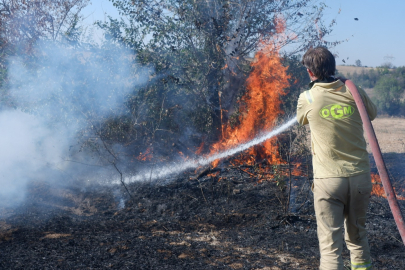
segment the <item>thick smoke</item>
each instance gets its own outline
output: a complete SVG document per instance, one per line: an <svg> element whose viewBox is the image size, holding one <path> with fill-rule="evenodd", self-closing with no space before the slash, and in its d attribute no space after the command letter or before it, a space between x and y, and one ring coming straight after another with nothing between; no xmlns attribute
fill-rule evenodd
<svg viewBox="0 0 405 270"><path fill-rule="evenodd" d="M106 171L113 170L112 166L104 166L94 157L90 156L80 149L78 139L97 137L92 131L92 125L98 125L108 118L125 113L123 104L126 98L149 79L150 69L142 68L134 64L134 56L128 51L118 46L111 46L100 49L88 49L68 48L59 45L42 43L36 47L36 58L13 57L8 60L8 84L3 95L3 105L0 112L1 145L0 160L0 206L9 206L16 205L24 200L27 185L33 181L48 181L52 183L65 183L89 172L95 177L99 171L108 178Z"/></svg>

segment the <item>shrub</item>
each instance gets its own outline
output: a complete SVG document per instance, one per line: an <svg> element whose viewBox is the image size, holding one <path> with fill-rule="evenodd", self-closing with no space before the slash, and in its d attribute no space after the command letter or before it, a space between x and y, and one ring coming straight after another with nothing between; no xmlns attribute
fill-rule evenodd
<svg viewBox="0 0 405 270"><path fill-rule="evenodd" d="M377 81L374 91L375 95L374 100L380 112L386 113L389 115L398 115L404 113L405 106L402 96L404 92L404 79L401 77L397 77L392 74L386 74Z"/></svg>

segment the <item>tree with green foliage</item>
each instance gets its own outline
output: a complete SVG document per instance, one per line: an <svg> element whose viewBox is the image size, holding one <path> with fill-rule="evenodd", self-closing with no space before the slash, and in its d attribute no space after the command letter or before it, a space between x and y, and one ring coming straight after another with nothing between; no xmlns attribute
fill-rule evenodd
<svg viewBox="0 0 405 270"><path fill-rule="evenodd" d="M400 77L394 76L397 74L386 74L379 79L374 89L375 97L374 99L379 110L390 115L397 115L402 114L405 112L403 96L405 88L405 77Z"/></svg>
<svg viewBox="0 0 405 270"><path fill-rule="evenodd" d="M388 68L385 64L374 69L366 70L362 70L361 73L354 72L353 74L347 74L347 77L357 84L364 88L373 88L373 92L374 94L373 99L381 113L391 115L405 115L405 109L404 95L405 91L405 67Z"/></svg>
<svg viewBox="0 0 405 270"><path fill-rule="evenodd" d="M111 19L97 24L105 30L105 42L98 48L91 48L81 56L77 54L78 59L73 59L83 75L92 67L90 61L98 61L97 54L114 50L114 46L124 46L132 50L135 54L127 57L137 63L155 72L147 76L148 82L144 85L133 86L132 92L126 96L119 113L101 117L97 112L96 102L75 105L91 124L92 130L86 134L96 134L109 149L117 145L131 149L125 153L134 156L152 146L161 154L157 158L164 158L175 152L181 152L188 156L195 152L195 146L204 142L209 145L221 137L221 125L238 112L238 100L245 92L245 81L251 70L249 58L265 44L271 44L278 49L288 44L292 45L295 53L308 47L327 43L323 39L330 31L330 27L324 26L321 20L325 5L314 5L312 0L279 1L243 0L236 2L222 0L194 1L165 0L147 1L111 0L121 13L121 19ZM33 2L17 1L12 13L6 12L0 22L13 28L8 28L1 35L8 44L17 44L7 48L26 48L31 48L39 40L55 41L67 47L87 47L79 42L81 33L78 27L78 11L87 0L71 1L43 1L32 8ZM60 92L74 98L79 93L94 98L96 90L90 86L100 79L89 75L83 78L62 77ZM285 65L291 65L289 72L295 73L299 65L299 59L286 55ZM299 87L296 79L291 79L290 93L297 95ZM118 69L116 63L124 60L118 58L102 61L111 63L110 68ZM284 102L286 111L293 111L293 102L292 98ZM114 87L115 81L105 82L105 90ZM21 35L11 39L7 39L11 30ZM28 56L32 51L19 50L22 56ZM129 77L137 78L143 75L134 71ZM32 17L31 10L36 10L37 18ZM27 31L26 16L31 23ZM55 17L54 12L67 15ZM69 71L60 69L61 75ZM42 61L49 60L47 55ZM12 24L16 19L19 23Z"/></svg>
<svg viewBox="0 0 405 270"><path fill-rule="evenodd" d="M131 106L133 112L139 112L141 107L151 114L148 123L155 123L168 112L172 112L169 117L176 116L176 120L165 119L164 123L173 123L172 127L167 126L167 134L176 133L175 123L190 123L187 127L199 133L208 135L209 141L217 141L221 136L221 125L237 112L237 101L245 89L245 80L250 70L248 58L263 46L263 42L273 42L275 47L281 48L289 43L296 53L309 47L323 44L331 45L322 39L330 32L330 26L325 26L322 22L322 16L325 6L310 0L281 1L269 0L242 0L238 1L220 0L210 0L206 1L194 0L111 0L125 19L118 20L110 18L107 22L98 23L107 32L106 38L123 43L134 50L140 63L153 66L156 74L155 79L139 92L143 95L142 99L136 98L132 99ZM283 39L276 39L276 35L283 35Z"/></svg>

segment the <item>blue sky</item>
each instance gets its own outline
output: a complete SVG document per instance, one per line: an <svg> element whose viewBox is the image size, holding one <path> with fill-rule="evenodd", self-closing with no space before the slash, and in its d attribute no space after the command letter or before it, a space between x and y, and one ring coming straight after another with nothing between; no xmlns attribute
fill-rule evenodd
<svg viewBox="0 0 405 270"><path fill-rule="evenodd" d="M342 59L346 60L346 64L354 64L358 58L363 65L375 67L380 65L385 62L389 61L396 66L405 66L405 32L404 28L405 24L405 0L391 0L387 1L375 0L327 0L323 1L328 7L325 13L324 20L327 25L331 20L336 19L337 23L334 27L332 34L324 38L326 41L338 41L342 40L346 41L330 50L340 56L336 59L338 65L343 64ZM84 14L86 17L85 23L89 24L96 20L103 20L105 12L117 18L118 12L109 0L91 0L92 4L84 9ZM358 17L358 21L353 19Z"/></svg>
<svg viewBox="0 0 405 270"><path fill-rule="evenodd" d="M337 64L342 64L342 58L350 57L346 64L354 64L356 59L360 59L363 65L374 66L380 65L386 61L385 57L395 57L391 62L396 66L405 66L405 32L404 28L405 24L405 0L391 0L387 1L375 0L361 1L351 0L334 0L324 2L330 7L325 17L326 20L336 17L337 23L331 35L325 39L334 40L342 40L349 39L349 41L341 44L332 50L341 56L337 59ZM341 7L341 14L335 15ZM356 22L354 18L360 19Z"/></svg>

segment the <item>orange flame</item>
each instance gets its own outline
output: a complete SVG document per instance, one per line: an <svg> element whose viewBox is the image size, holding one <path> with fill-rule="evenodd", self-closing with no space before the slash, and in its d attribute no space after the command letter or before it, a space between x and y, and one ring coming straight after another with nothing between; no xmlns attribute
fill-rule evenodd
<svg viewBox="0 0 405 270"><path fill-rule="evenodd" d="M372 185L372 190L371 194L376 196L379 197L387 198L384 188L383 188L381 180L379 175L372 173L371 174ZM405 200L405 197L397 195L396 194L396 198L399 200ZM394 190L395 192L395 187Z"/></svg>
<svg viewBox="0 0 405 270"><path fill-rule="evenodd" d="M186 161L190 159L190 157L185 154L181 151L178 151L179 157L184 161Z"/></svg>
<svg viewBox="0 0 405 270"><path fill-rule="evenodd" d="M195 153L198 155L200 155L203 151L204 147L204 143L203 141L197 149Z"/></svg>
<svg viewBox="0 0 405 270"><path fill-rule="evenodd" d="M383 187L381 183L381 179L380 179L379 175L372 173L371 174L372 186L372 190L371 194L374 195L379 196L377 197L382 197L386 198L386 195Z"/></svg>
<svg viewBox="0 0 405 270"><path fill-rule="evenodd" d="M300 167L301 167L301 164L299 163L297 163L294 167L291 174L294 176L299 176L303 175L303 174Z"/></svg>
<svg viewBox="0 0 405 270"><path fill-rule="evenodd" d="M140 153L140 154L137 158L138 160L145 161L150 161L153 157L151 148L149 147L144 153Z"/></svg>
<svg viewBox="0 0 405 270"><path fill-rule="evenodd" d="M252 139L261 132L266 130L270 130L274 127L279 116L283 113L280 108L281 102L280 97L287 93L283 90L289 86L288 81L289 77L286 73L287 68L282 65L278 52L272 45L268 45L255 55L255 60L251 65L253 69L247 81L247 91L241 99L240 108L239 125L235 127L228 125L223 126L223 139L211 147L211 153L215 153L225 149L228 149ZM272 162L281 161L278 154L278 146L274 143L275 139L266 140L261 146L256 146L248 150L246 154L252 158L244 158L242 162L250 164L254 162L256 158L266 158ZM216 161L211 165L216 166L219 161Z"/></svg>
<svg viewBox="0 0 405 270"><path fill-rule="evenodd" d="M213 173L207 174L208 177L217 177L218 176L220 172L218 171Z"/></svg>

